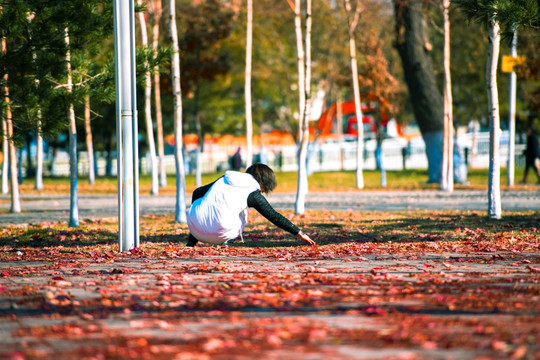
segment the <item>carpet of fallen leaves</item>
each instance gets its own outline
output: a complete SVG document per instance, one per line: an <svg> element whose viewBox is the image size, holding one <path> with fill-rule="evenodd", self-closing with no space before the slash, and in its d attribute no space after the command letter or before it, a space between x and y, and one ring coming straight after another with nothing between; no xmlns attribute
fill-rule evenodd
<svg viewBox="0 0 540 360"><path fill-rule="evenodd" d="M285 213L318 243L318 247L304 246L254 213L244 233L245 243L236 242L230 247L201 245L195 248L185 247L186 225L174 224L173 217L144 217L141 221L141 247L125 253L117 253L117 223L106 221L83 221L79 228L68 228L61 224L46 223L0 228L0 359L413 359L540 359L540 257L538 232L539 214L534 212L505 213L501 221L490 220L475 212L394 212L314 211L302 216Z"/></svg>

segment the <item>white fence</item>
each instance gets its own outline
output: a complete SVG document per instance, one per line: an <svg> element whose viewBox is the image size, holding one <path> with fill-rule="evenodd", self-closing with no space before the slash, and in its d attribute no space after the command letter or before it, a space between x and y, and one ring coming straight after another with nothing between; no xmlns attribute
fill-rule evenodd
<svg viewBox="0 0 540 360"><path fill-rule="evenodd" d="M356 169L356 153L357 143L353 141L327 142L323 144L313 143L309 145L308 158L308 170L314 172L324 171L351 170ZM383 164L386 170L417 169L427 169L427 160L424 143L421 137L417 137L408 142L402 138L388 138L383 141ZM479 132L473 142L473 134L467 133L458 138L458 143L462 156L466 157L467 164L475 168L487 168L489 164L489 132ZM274 169L284 171L297 171L297 148L294 144L287 146L268 146L263 149L263 161ZM209 145L201 155L203 173L222 171L229 168L229 159L236 149L236 145L222 147L215 145ZM369 170L376 169L375 151L376 143L374 139L365 141L364 158L364 169ZM54 163L52 173L56 175L69 175L69 167L66 155L57 158ZM501 160L501 166L506 167L508 155L508 131L501 134L500 152ZM193 172L195 167L195 153L184 153L186 173ZM81 152L79 158L79 174L84 176L88 173L87 156L85 152ZM174 155L165 155L165 161L166 173L175 174ZM522 154L525 144L516 144L516 166L525 166ZM107 162L104 156L98 156L97 163L97 175L105 175ZM140 161L140 174L149 174L148 159L144 156ZM116 176L116 159L112 159L111 174ZM260 161L260 149L255 149L255 161Z"/></svg>

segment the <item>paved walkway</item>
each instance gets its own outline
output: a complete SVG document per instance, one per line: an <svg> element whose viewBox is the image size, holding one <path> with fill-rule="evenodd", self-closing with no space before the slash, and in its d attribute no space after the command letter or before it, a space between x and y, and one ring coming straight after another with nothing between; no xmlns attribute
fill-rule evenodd
<svg viewBox="0 0 540 360"><path fill-rule="evenodd" d="M424 210L487 210L487 191L471 190L462 190L449 193L441 191L426 191L374 191L309 193L306 198L306 210L315 209L371 211ZM45 194L41 196L32 195L26 196L22 194L22 214L9 214L9 195L0 195L0 225L30 223L67 221L69 216L69 196ZM88 219L117 217L117 197L113 195L80 195L79 200L79 215L81 219ZM511 190L502 192L502 211L529 210L540 211L540 189L531 191L522 191ZM175 214L175 196L153 196L140 195L140 215L153 214ZM278 210L294 210L295 193L273 193L268 198L271 204Z"/></svg>
<svg viewBox="0 0 540 360"><path fill-rule="evenodd" d="M226 255L227 248L212 257L180 247L177 252L154 258L106 258L99 255L94 259L51 261L12 261L0 263L0 337L0 359L131 359L248 360L255 359L326 360L413 359L417 360L522 359L537 359L540 354L537 262L539 253L487 253L475 254L435 253L323 257L293 256L284 250L271 257Z"/></svg>

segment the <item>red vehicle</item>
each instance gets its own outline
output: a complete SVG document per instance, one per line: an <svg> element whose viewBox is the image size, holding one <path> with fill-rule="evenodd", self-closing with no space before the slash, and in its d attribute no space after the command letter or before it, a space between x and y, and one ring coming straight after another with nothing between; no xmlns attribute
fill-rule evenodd
<svg viewBox="0 0 540 360"><path fill-rule="evenodd" d="M310 135L313 137L318 136L323 137L333 137L339 134L337 117L338 109L336 102L321 115L316 124L310 127ZM354 101L345 101L340 103L340 108L342 116L342 126L341 133L347 137L356 137L358 133L358 121L356 117L355 105ZM377 130L375 118L377 109L373 106L368 106L362 103L362 121L364 128L364 137L369 138L374 137ZM381 115L381 124L385 128L389 120L387 114L383 112Z"/></svg>

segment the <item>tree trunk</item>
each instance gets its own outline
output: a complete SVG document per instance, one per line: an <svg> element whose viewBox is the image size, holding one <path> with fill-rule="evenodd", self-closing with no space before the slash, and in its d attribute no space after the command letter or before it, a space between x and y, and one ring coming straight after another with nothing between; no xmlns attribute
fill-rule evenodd
<svg viewBox="0 0 540 360"><path fill-rule="evenodd" d="M95 184L95 160L93 144L93 140L91 124L91 116L90 97L88 94L85 98L85 126L86 144L88 156L88 172L89 184L91 185Z"/></svg>
<svg viewBox="0 0 540 360"><path fill-rule="evenodd" d="M414 114L426 145L426 153L428 160L428 182L439 182L441 173L442 144L444 127L443 99L437 86L430 56L431 44L426 40L425 25L422 2L416 2L408 0L394 0L396 23L396 46L402 62L406 81Z"/></svg>
<svg viewBox="0 0 540 360"><path fill-rule="evenodd" d="M9 139L7 130L8 128L7 119L4 115L2 118L2 152L3 156L2 169L2 183L1 190L2 194L7 194L9 190L9 182L8 178L9 168Z"/></svg>
<svg viewBox="0 0 540 360"><path fill-rule="evenodd" d="M307 170L307 150L309 139L309 120L310 98L311 70L310 52L311 48L311 0L307 0L306 9L306 28L305 51L301 25L301 17L300 0L295 0L295 5L294 9L295 15L295 25L297 45L298 67L299 95L299 140L298 163L297 195L295 205L295 214L303 214L305 211L305 197L308 191Z"/></svg>
<svg viewBox="0 0 540 360"><path fill-rule="evenodd" d="M187 223L185 193L185 177L184 164L182 150L182 96L180 82L180 63L178 39L175 10L175 0L169 0L169 22L172 50L172 76L174 107L174 137L175 141L174 148L176 171L176 198L175 221L178 223Z"/></svg>
<svg viewBox="0 0 540 360"><path fill-rule="evenodd" d="M7 121L7 125L9 141L9 159L10 169L9 167L10 174L11 196L11 202L10 213L21 213L21 207L19 191L19 184L17 174L17 152L13 138L14 131L11 110L9 106L6 111ZM9 100L6 96L6 103L9 104Z"/></svg>
<svg viewBox="0 0 540 360"><path fill-rule="evenodd" d="M477 142L478 134L480 126L478 120L473 120L472 123L472 134L471 147L468 166L470 168L474 168L475 166L475 159L477 151Z"/></svg>
<svg viewBox="0 0 540 360"><path fill-rule="evenodd" d="M338 153L340 167L340 171L344 170L344 165L343 142L343 116L342 111L341 98L338 98L336 104L336 114L337 120L336 118L337 129L338 141L339 155Z"/></svg>
<svg viewBox="0 0 540 360"><path fill-rule="evenodd" d="M202 127L199 115L199 97L200 93L199 80L199 74L197 73L195 82L194 97L194 109L193 116L195 121L195 125L197 138L197 146L195 156L195 183L196 187L202 186L202 153L204 149L204 140L202 131ZM197 50L197 59L200 63L200 46Z"/></svg>
<svg viewBox="0 0 540 360"><path fill-rule="evenodd" d="M194 113L195 123L197 138L197 146L195 156L195 181L196 187L202 186L202 153L204 150L204 137L202 131L202 127L200 119L198 106L199 102L199 86L197 81L194 98L195 102L194 107Z"/></svg>
<svg viewBox="0 0 540 360"><path fill-rule="evenodd" d="M35 183L34 188L37 190L43 190L43 163L44 159L43 146L43 140L41 130L42 123L41 116L41 109L38 112L38 121L36 139L37 148L36 151L36 166Z"/></svg>
<svg viewBox="0 0 540 360"><path fill-rule="evenodd" d="M246 54L245 77L245 105L246 127L246 168L252 165L253 151L252 139L253 135L252 112L251 89L252 56L252 36L253 14L253 0L247 0L247 17L246 40ZM261 139L261 145L262 143L262 137Z"/></svg>
<svg viewBox="0 0 540 360"><path fill-rule="evenodd" d="M23 171L22 170L22 164L23 160L22 155L23 152L21 148L17 149L17 177L19 185L23 184L24 180L23 176L22 175Z"/></svg>
<svg viewBox="0 0 540 360"><path fill-rule="evenodd" d="M361 101L358 78L358 70L356 54L356 46L354 33L357 25L361 7L359 3L356 4L356 9L353 16L350 0L345 0L345 8L347 13L347 17L349 30L349 51L351 62L351 67L353 86L354 98L358 132L357 137L356 166L356 185L358 189L364 189L363 168L364 133L363 130L363 116L361 108Z"/></svg>
<svg viewBox="0 0 540 360"><path fill-rule="evenodd" d="M69 153L70 175L70 204L69 227L79 227L78 201L78 182L77 139L76 121L73 103L70 103L68 112L69 120ZM69 38L69 32L67 28L65 30L65 40L67 47L66 57L67 75L67 91L71 94L73 85L72 86L71 56L69 48L70 41Z"/></svg>
<svg viewBox="0 0 540 360"><path fill-rule="evenodd" d="M156 119L157 143L158 153L159 179L160 179L159 183L161 187L167 187L167 179L165 166L164 143L163 126L160 91L160 80L159 65L156 65L154 69L154 92ZM152 47L156 57L159 44L159 25L162 14L161 4L161 0L156 0L152 2L154 19L153 24L153 40Z"/></svg>
<svg viewBox="0 0 540 360"><path fill-rule="evenodd" d="M514 185L515 166L515 126L516 104L516 85L517 80L515 71L510 72L509 101L509 118L508 122L509 134L508 150L507 173L507 185L512 186ZM511 46L511 57L517 57L517 30L514 28Z"/></svg>
<svg viewBox="0 0 540 360"><path fill-rule="evenodd" d="M32 136L29 132L25 135L26 155L26 177L34 176L35 175L35 171L32 159L31 152L31 148ZM21 159L20 166L22 166L22 153L21 155ZM22 178L22 173L21 176Z"/></svg>
<svg viewBox="0 0 540 360"><path fill-rule="evenodd" d="M19 185L17 177L17 158L15 145L13 139L14 132L13 123L9 93L8 80L8 76L7 72L4 76L4 83L5 81L4 90L5 116L5 127L4 138L7 138L8 147L8 151L3 153L6 157L6 153L9 159L4 159L4 163L9 163L9 170L5 169L6 177L8 172L10 173L11 197L11 202L10 213L21 213L21 208L19 192ZM7 52L5 38L2 38L2 53Z"/></svg>
<svg viewBox="0 0 540 360"><path fill-rule="evenodd" d="M488 96L489 124L490 128L489 170L488 181L488 217L495 219L501 219L501 214L500 176L500 156L499 152L500 142L500 127L499 108L497 84L497 68L500 44L500 31L498 21L491 20L490 24L488 56L486 66L486 81Z"/></svg>
<svg viewBox="0 0 540 360"><path fill-rule="evenodd" d="M150 195L157 195L159 191L158 188L158 170L153 129L151 109L152 81L150 71L145 71L145 121L147 133L148 151L150 155L151 181L151 186ZM148 46L148 42L147 27L144 12L139 12L139 18L141 30L142 46L146 49ZM147 59L145 57L144 66L146 70L149 66ZM138 0L139 5L142 5L142 1Z"/></svg>
<svg viewBox="0 0 540 360"><path fill-rule="evenodd" d="M443 16L444 38L443 64L444 68L444 90L443 94L444 106L444 130L443 153L442 164L441 185L441 189L450 192L454 191L454 169L453 158L454 140L452 94L450 64L450 27L449 12L450 0L443 0Z"/></svg>

